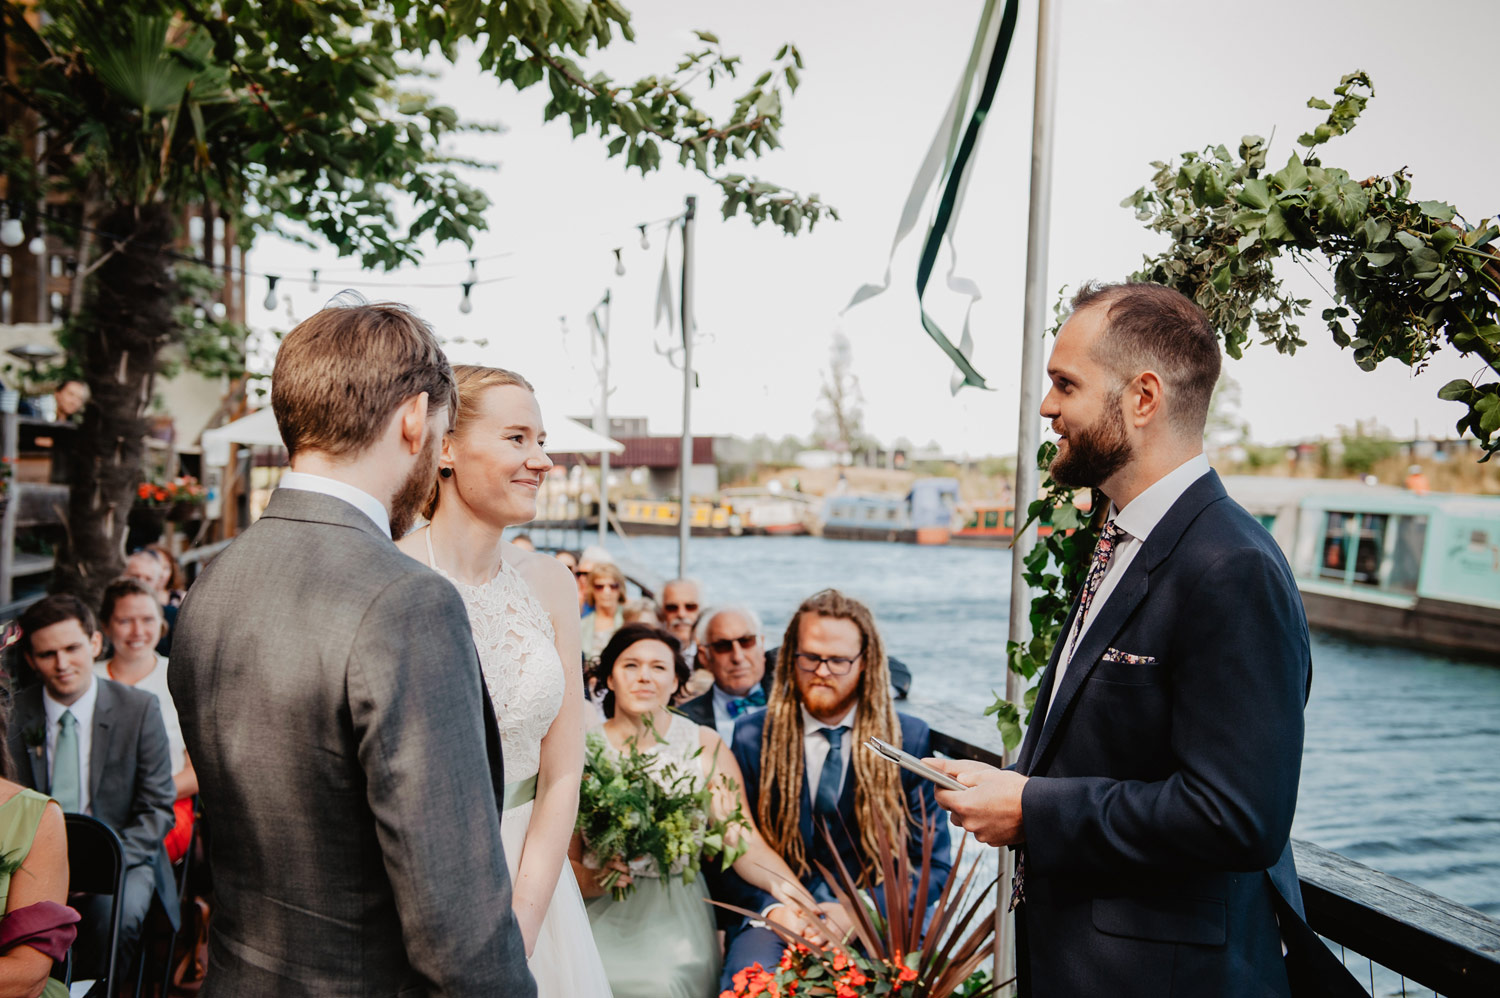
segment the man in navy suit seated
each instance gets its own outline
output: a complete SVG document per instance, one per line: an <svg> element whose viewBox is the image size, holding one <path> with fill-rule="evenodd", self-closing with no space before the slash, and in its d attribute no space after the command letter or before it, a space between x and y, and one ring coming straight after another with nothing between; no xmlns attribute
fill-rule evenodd
<svg viewBox="0 0 1500 998"><path fill-rule="evenodd" d="M948 824L937 807L931 783L901 769L861 745L871 735L919 756L930 754L930 734L926 723L895 711L883 642L868 607L831 588L806 599L788 624L765 711L741 718L735 727L733 749L746 783L746 793L758 828L815 897L831 907L835 895L817 868L837 869L839 861L868 888L879 867L876 823L882 824L890 842L904 844L915 872L921 867L923 826L934 825L929 898L937 899L951 868ZM757 962L769 968L778 962L784 946L774 932L741 919L727 930L722 986L729 990L734 973ZM717 880L718 897L806 934L828 937L827 927L807 922L810 914L788 910L729 873ZM900 903L910 904L916 885L900 885ZM821 829L831 831L837 859Z"/></svg>

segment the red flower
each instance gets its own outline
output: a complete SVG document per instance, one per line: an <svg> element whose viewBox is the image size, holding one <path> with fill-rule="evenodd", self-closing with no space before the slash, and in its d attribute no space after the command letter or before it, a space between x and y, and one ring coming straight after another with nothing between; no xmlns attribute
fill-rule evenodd
<svg viewBox="0 0 1500 998"><path fill-rule="evenodd" d="M843 951L836 951L833 959L832 966L835 971L843 971L849 964L846 956Z"/></svg>
<svg viewBox="0 0 1500 998"><path fill-rule="evenodd" d="M138 489L138 498L145 499L149 497L151 493L151 486L146 483L142 483Z"/></svg>
<svg viewBox="0 0 1500 998"><path fill-rule="evenodd" d="M897 979L899 982L903 983L915 980L918 976L916 970L908 966L903 967Z"/></svg>

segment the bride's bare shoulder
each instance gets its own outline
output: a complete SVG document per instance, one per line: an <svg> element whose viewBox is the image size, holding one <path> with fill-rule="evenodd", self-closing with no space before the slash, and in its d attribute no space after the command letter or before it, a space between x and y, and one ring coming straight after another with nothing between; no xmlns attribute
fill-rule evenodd
<svg viewBox="0 0 1500 998"><path fill-rule="evenodd" d="M543 552L526 550L505 541L502 556L532 588L550 610L555 603L564 607L571 607L576 614L577 588L571 571L557 559Z"/></svg>

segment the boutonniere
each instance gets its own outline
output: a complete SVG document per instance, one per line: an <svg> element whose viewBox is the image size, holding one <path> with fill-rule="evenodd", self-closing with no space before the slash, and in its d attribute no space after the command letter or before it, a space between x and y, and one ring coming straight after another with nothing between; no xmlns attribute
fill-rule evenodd
<svg viewBox="0 0 1500 998"><path fill-rule="evenodd" d="M43 724L37 723L23 730L23 739L40 760L43 756L45 749L45 730Z"/></svg>

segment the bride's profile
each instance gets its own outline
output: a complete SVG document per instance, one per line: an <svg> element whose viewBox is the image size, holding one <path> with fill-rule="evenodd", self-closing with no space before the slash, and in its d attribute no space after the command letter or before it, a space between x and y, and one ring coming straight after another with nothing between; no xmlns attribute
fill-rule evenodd
<svg viewBox="0 0 1500 998"><path fill-rule="evenodd" d="M533 520L539 487L552 463L544 451L545 435L541 414L530 384L518 374L492 367L456 366L458 393L454 427L443 440L437 484L425 512L430 523L400 540L400 549L449 578L464 599L501 735L506 786L501 831L513 883L513 905L540 998L608 998L610 990L566 851L575 823L583 761L584 709L576 583L567 568L546 553L528 552L501 539L504 528Z"/></svg>

